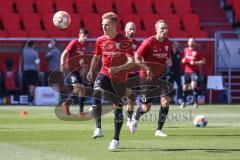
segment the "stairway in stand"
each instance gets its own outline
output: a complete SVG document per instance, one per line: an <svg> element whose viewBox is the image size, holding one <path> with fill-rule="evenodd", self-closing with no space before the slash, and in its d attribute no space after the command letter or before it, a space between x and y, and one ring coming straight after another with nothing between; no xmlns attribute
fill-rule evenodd
<svg viewBox="0 0 240 160"><path fill-rule="evenodd" d="M209 37L214 37L215 30L216 31L220 30L229 31L233 31L233 29L231 25L228 21L228 20L224 11L220 6L220 4L219 0L192 0L191 2L194 13L195 11L200 17L201 25L208 33Z"/></svg>

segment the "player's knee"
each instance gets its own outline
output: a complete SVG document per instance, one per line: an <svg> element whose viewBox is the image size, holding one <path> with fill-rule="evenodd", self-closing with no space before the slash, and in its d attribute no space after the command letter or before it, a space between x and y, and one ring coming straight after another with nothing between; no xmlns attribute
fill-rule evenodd
<svg viewBox="0 0 240 160"><path fill-rule="evenodd" d="M135 104L135 100L129 99L128 97L127 102L127 106L129 109L133 109Z"/></svg>
<svg viewBox="0 0 240 160"><path fill-rule="evenodd" d="M142 105L142 111L145 113L149 111L151 107L150 105Z"/></svg>
<svg viewBox="0 0 240 160"><path fill-rule="evenodd" d="M162 97L161 100L161 106L164 107L168 107L169 105L169 98L167 97Z"/></svg>
<svg viewBox="0 0 240 160"><path fill-rule="evenodd" d="M102 92L98 90L94 90L93 94L93 98L99 100L101 100L102 96Z"/></svg>

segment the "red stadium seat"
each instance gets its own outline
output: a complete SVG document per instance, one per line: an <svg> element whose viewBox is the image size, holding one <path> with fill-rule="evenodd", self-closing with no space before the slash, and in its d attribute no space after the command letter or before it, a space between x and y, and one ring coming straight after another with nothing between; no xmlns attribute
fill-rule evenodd
<svg viewBox="0 0 240 160"><path fill-rule="evenodd" d="M71 0L65 1L67 0L56 0L56 7L57 11L61 11L62 10L68 12L69 14L74 13L73 2Z"/></svg>
<svg viewBox="0 0 240 160"><path fill-rule="evenodd" d="M19 13L23 15L24 14L34 13L34 7L33 9L34 0L16 0L16 4L17 10Z"/></svg>
<svg viewBox="0 0 240 160"><path fill-rule="evenodd" d="M17 30L21 30L20 19L19 15L18 14L10 13L8 14L6 14L2 16L2 20L4 29L8 31Z"/></svg>
<svg viewBox="0 0 240 160"><path fill-rule="evenodd" d="M174 0L174 4L175 8L182 8L190 6L191 8L191 0Z"/></svg>
<svg viewBox="0 0 240 160"><path fill-rule="evenodd" d="M171 1L167 0L156 0L154 5L155 7L156 12L161 15L171 14L172 12L172 5Z"/></svg>
<svg viewBox="0 0 240 160"><path fill-rule="evenodd" d="M191 32L198 31L201 29L200 24L199 16L195 14L187 14L189 15L184 15L182 18L183 23L186 30Z"/></svg>
<svg viewBox="0 0 240 160"><path fill-rule="evenodd" d="M65 30L57 29L55 30L51 30L49 33L51 37L56 38L54 37L59 38L57 37L68 38L69 37L71 33L66 29Z"/></svg>
<svg viewBox="0 0 240 160"><path fill-rule="evenodd" d="M138 15L142 15L146 14L153 13L153 9L152 7L153 5L151 0L135 0L135 3L134 4L137 11Z"/></svg>
<svg viewBox="0 0 240 160"><path fill-rule="evenodd" d="M191 34L191 37L198 38L208 38L208 35L206 31L200 30L199 31L195 31L189 34Z"/></svg>
<svg viewBox="0 0 240 160"><path fill-rule="evenodd" d="M28 32L21 30L15 30L17 31L13 30L8 32L10 38L11 37L28 37L29 36Z"/></svg>
<svg viewBox="0 0 240 160"><path fill-rule="evenodd" d="M112 12L113 10L113 4L112 0L104 0L104 4L102 0L95 0L95 3L97 11L100 15L107 12Z"/></svg>
<svg viewBox="0 0 240 160"><path fill-rule="evenodd" d="M48 38L49 37L49 33L47 31L41 30L30 30L29 33L30 38L31 37L36 37L34 38L38 37L43 38Z"/></svg>
<svg viewBox="0 0 240 160"><path fill-rule="evenodd" d="M170 15L165 15L163 18L165 19L168 25L170 31L177 31L181 30L182 26L181 28L181 17L179 15L175 14L168 14Z"/></svg>
<svg viewBox="0 0 240 160"><path fill-rule="evenodd" d="M49 14L50 13L42 15L42 19L45 29L48 31L56 30L57 28L53 25L52 18L54 14L53 13Z"/></svg>
<svg viewBox="0 0 240 160"><path fill-rule="evenodd" d="M92 13L93 13L93 0L76 0L76 5L78 13L81 15Z"/></svg>
<svg viewBox="0 0 240 160"><path fill-rule="evenodd" d="M184 7L179 7L175 8L177 14L181 15L190 14L192 13L192 7L190 6L186 6Z"/></svg>
<svg viewBox="0 0 240 160"><path fill-rule="evenodd" d="M83 15L84 28L85 26L89 31L89 36L92 37L100 36L102 34L101 21L101 17L97 14L87 14Z"/></svg>
<svg viewBox="0 0 240 160"><path fill-rule="evenodd" d="M123 14L131 14L133 13L132 0L115 0L115 6L118 14L122 15Z"/></svg>
<svg viewBox="0 0 240 160"><path fill-rule="evenodd" d="M5 14L12 13L14 12L13 3L15 2L12 0L0 0L0 5L1 3L0 8L0 16Z"/></svg>
<svg viewBox="0 0 240 160"><path fill-rule="evenodd" d="M145 29L150 35L151 33L151 35L156 33L155 30L155 25L156 21L162 18L162 17L156 14L145 14L143 17L144 27L145 25Z"/></svg>
<svg viewBox="0 0 240 160"><path fill-rule="evenodd" d="M139 15L135 14L127 14L123 15L123 18L122 18L124 26L127 22L131 22L135 23L136 27L137 30L141 30L142 28L141 23L141 19Z"/></svg>
<svg viewBox="0 0 240 160"><path fill-rule="evenodd" d="M53 11L53 0L36 0L35 4L36 2L36 4L37 9L38 13L42 14L40 15L47 14L53 13L54 9Z"/></svg>
<svg viewBox="0 0 240 160"><path fill-rule="evenodd" d="M186 38L190 36L188 32L180 30L176 31L177 30L173 31L170 30L169 33L169 37L182 38Z"/></svg>
<svg viewBox="0 0 240 160"><path fill-rule="evenodd" d="M22 18L24 26L26 30L30 31L31 30L41 30L41 20L39 15L37 14L27 14L23 15L23 20Z"/></svg>
<svg viewBox="0 0 240 160"><path fill-rule="evenodd" d="M147 33L149 32L142 30L137 30L136 33L135 37L145 38L149 36L151 35Z"/></svg>
<svg viewBox="0 0 240 160"><path fill-rule="evenodd" d="M9 36L8 35L5 31L4 31L0 30L0 37L4 38Z"/></svg>
<svg viewBox="0 0 240 160"><path fill-rule="evenodd" d="M75 36L77 36L80 28L81 28L81 18L79 14L71 14L71 23L68 28L69 31L72 32L76 33Z"/></svg>

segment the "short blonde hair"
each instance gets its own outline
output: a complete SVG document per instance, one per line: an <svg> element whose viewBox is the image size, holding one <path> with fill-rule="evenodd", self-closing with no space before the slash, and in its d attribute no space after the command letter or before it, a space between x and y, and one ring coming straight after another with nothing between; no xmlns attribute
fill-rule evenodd
<svg viewBox="0 0 240 160"><path fill-rule="evenodd" d="M117 23L117 15L115 13L111 12L108 12L102 15L102 19L110 19L111 22L116 23Z"/></svg>
<svg viewBox="0 0 240 160"><path fill-rule="evenodd" d="M158 24L161 23L167 24L167 22L163 19L158 19L160 20L156 21L155 25L155 29L156 29Z"/></svg>

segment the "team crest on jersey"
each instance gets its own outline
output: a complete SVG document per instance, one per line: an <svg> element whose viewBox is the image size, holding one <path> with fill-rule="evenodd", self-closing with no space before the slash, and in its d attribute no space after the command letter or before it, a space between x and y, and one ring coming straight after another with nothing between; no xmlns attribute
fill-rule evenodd
<svg viewBox="0 0 240 160"><path fill-rule="evenodd" d="M120 42L120 46L119 46L121 50L126 50L132 47L132 43L128 40L124 40Z"/></svg>
<svg viewBox="0 0 240 160"><path fill-rule="evenodd" d="M111 51L115 50L117 46L116 46L114 42L111 41L107 41L104 45L104 51Z"/></svg>

